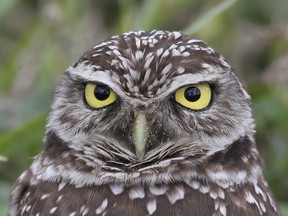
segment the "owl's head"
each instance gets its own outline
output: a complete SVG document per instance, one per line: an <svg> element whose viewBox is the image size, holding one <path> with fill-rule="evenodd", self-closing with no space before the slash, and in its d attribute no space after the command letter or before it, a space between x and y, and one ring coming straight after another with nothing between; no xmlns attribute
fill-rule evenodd
<svg viewBox="0 0 288 216"><path fill-rule="evenodd" d="M140 172L150 170L164 169L168 165L180 163L187 164L196 164L217 152L227 149L231 144L244 137L253 138L253 120L251 115L250 98L223 57L201 40L190 37L179 32L157 31L138 31L112 37L98 44L91 50L87 52L71 67L66 70L62 83L57 90L55 99L49 119L46 136L53 134L65 144L79 158L84 160L87 165L113 171L131 172L136 170Z"/></svg>

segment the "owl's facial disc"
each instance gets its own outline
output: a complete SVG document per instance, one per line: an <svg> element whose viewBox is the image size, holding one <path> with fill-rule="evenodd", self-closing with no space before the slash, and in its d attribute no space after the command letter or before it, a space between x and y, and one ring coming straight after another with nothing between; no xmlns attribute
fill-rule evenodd
<svg viewBox="0 0 288 216"><path fill-rule="evenodd" d="M145 161L155 149L161 149L162 152L166 152L166 158L175 157L173 156L173 151L170 152L169 148L165 149L166 142L173 139L171 134L176 129L169 129L164 126L163 119L170 118L167 116L160 115L167 107L161 105L155 102L147 101L145 103L141 102L136 98L130 97L124 99L119 96L108 86L104 84L86 83L84 90L84 100L91 109L96 113L104 113L109 105L111 110L115 110L114 103L118 100L122 101L120 106L125 107L130 107L129 109L133 114L131 119L125 122L131 130L122 130L122 136L126 138L120 142L119 145L130 150L135 156L135 162ZM190 112L197 112L206 109L210 103L212 91L209 84L206 83L202 84L192 84L183 86L177 89L172 94L168 94L165 100L169 103L173 103L178 104L180 109L186 109ZM121 125L115 126L115 130L109 130L109 136L113 137L114 132L118 130ZM180 136L186 136L188 135L182 132ZM181 151L182 146L177 146L180 148L176 151ZM174 133L174 135L179 136L179 133Z"/></svg>
<svg viewBox="0 0 288 216"><path fill-rule="evenodd" d="M171 161L180 157L191 161L203 155L203 149L207 155L220 151L248 133L252 138L253 124L249 96L242 87L228 63L214 50L201 40L191 38L176 32L139 32L115 37L102 42L83 55L78 62L68 69L64 80L57 93L47 127L48 131L56 131L58 136L72 148L78 151L86 151L89 146L89 158L93 156L96 162L110 163L114 168L120 164L125 168L143 163L162 166L163 160ZM138 110L139 104L143 107Z"/></svg>

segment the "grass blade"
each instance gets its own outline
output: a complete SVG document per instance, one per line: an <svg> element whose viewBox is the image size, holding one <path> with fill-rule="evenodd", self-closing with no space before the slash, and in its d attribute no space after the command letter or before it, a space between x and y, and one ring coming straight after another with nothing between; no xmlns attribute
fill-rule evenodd
<svg viewBox="0 0 288 216"><path fill-rule="evenodd" d="M189 35L193 35L194 34L207 23L215 17L228 9L238 1L236 0L228 0L224 1L214 7L209 11L204 13L204 15L199 17L197 20L192 22L188 27L183 30L183 32Z"/></svg>

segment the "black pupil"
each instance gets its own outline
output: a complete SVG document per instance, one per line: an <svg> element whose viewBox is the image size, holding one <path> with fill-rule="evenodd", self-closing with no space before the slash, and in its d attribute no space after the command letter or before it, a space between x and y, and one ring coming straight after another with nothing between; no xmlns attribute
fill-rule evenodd
<svg viewBox="0 0 288 216"><path fill-rule="evenodd" d="M94 93L95 97L99 100L105 100L109 97L110 93L110 91L109 87L102 85L97 85L95 88Z"/></svg>
<svg viewBox="0 0 288 216"><path fill-rule="evenodd" d="M195 102L196 101L200 98L201 94L200 90L196 87L190 87L186 89L184 93L185 98L189 101L191 102Z"/></svg>

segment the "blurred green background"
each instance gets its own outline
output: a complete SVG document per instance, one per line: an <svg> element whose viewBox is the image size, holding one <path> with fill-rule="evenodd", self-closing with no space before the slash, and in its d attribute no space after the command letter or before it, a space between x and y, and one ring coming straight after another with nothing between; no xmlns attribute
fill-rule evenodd
<svg viewBox="0 0 288 216"><path fill-rule="evenodd" d="M168 30L180 30L190 35L203 39L222 54L233 67L246 88L253 97L253 110L256 121L256 137L257 143L266 165L265 170L266 177L280 205L284 215L288 215L288 77L288 0L256 0L252 1L238 0L211 0L207 1L199 0L109 0L87 1L71 0L62 1L44 0L0 0L0 215L6 215L9 193L12 185L21 172L29 166L35 156L41 149L46 117L53 99L54 88L65 69L75 61L86 50L91 48L99 41L111 35L133 30L163 29Z"/></svg>

